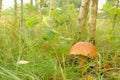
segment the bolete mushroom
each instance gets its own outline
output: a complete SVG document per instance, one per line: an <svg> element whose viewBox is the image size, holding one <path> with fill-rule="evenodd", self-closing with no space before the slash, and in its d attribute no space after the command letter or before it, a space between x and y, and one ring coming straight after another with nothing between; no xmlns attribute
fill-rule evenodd
<svg viewBox="0 0 120 80"><path fill-rule="evenodd" d="M92 59L96 58L98 55L97 49L96 48L93 44L86 42L79 42L74 45L72 47L70 51L70 54L77 55L86 56Z"/></svg>
<svg viewBox="0 0 120 80"><path fill-rule="evenodd" d="M77 57L78 61L78 64L83 67L88 61L87 59L91 60L95 59L98 55L98 53L96 47L92 44L88 42L76 42L78 43L74 44L70 50L69 56L73 55L71 56L79 56L79 58Z"/></svg>

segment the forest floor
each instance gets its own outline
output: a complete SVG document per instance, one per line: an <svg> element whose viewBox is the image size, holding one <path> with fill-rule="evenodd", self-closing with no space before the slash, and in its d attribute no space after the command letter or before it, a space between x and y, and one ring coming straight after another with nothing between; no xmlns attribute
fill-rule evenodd
<svg viewBox="0 0 120 80"><path fill-rule="evenodd" d="M24 27L23 25L21 30L20 27L20 23L18 19L18 21L14 21L14 16L10 13L4 13L0 20L0 80L120 80L120 28L118 24L117 23L113 33L112 23L109 22L109 19L97 19L96 38L96 45L95 45L99 53L99 58L95 59L94 62L99 65L94 68L89 70L89 66L90 62L83 68L81 68L77 65L71 66L66 66L65 63L67 54L69 54L70 49L74 43L78 41L77 39L78 35L76 33L78 29L76 19L77 14L76 13L72 14L68 14L71 13L66 11L66 13L70 16L65 16L65 13L59 16L56 14L62 14L57 11L54 14L56 22L55 23L52 19L47 16L33 14L32 13L30 17L28 16L26 17L24 23ZM85 41L88 41L88 31L86 28ZM63 61L63 64L59 63L59 61ZM12 16L5 15L8 14ZM74 11L73 9L72 12Z"/></svg>

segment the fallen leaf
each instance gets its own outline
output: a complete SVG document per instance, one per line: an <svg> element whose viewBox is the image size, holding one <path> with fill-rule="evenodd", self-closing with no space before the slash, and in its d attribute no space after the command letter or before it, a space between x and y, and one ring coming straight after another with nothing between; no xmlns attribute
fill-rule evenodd
<svg viewBox="0 0 120 80"><path fill-rule="evenodd" d="M16 63L18 64L26 64L30 62L25 60L21 60Z"/></svg>

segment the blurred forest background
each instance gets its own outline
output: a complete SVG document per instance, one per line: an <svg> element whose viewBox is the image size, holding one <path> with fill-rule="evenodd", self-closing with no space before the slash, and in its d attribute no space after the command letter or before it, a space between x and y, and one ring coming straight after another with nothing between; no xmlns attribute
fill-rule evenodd
<svg viewBox="0 0 120 80"><path fill-rule="evenodd" d="M93 33L92 37L94 37L94 43L99 53L101 58L97 62L102 65L110 65L111 68L106 70L101 71L97 70L92 70L88 72L87 72L86 68L80 70L78 66L66 66L65 63L66 59L66 55L69 54L70 49L74 43L81 41L87 41L87 42L91 41L90 33L93 32L89 30L89 21L91 12L88 12L88 16L86 16L86 21L84 25L84 33L78 34L81 32L79 32L81 28L80 26L79 15L81 5L84 0L29 0L29 3L24 3L25 0L13 0L14 2L13 7L5 8L7 9L2 9L2 2L5 0L0 0L0 80L120 80L120 24L120 0L106 0L106 2L102 7L101 9L98 9L97 14L96 21L96 25L94 25L95 32ZM83 70L89 74L83 75L81 73ZM62 61L64 67L62 67L61 63L58 62ZM90 0L93 1L95 0Z"/></svg>

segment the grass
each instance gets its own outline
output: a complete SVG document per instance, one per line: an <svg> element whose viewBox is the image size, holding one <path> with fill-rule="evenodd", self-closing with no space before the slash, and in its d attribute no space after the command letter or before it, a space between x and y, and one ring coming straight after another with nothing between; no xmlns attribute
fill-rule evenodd
<svg viewBox="0 0 120 80"><path fill-rule="evenodd" d="M6 12L5 11L0 20L0 51L0 80L80 80L84 80L87 78L91 80L93 79L98 80L119 80L120 78L120 71L119 69L120 65L119 61L120 53L120 43L119 45L120 39L120 35L119 30L120 32L119 24L115 29L115 33L113 36L111 33L112 29L111 24L107 20L103 19L98 19L97 21L96 42L96 46L99 52L99 58L93 61L94 62L99 66L101 66L93 70L91 68L88 72L90 65L93 63L89 62L88 65L87 63L85 68L79 68L81 67L75 65L71 66L69 66L65 65L66 57L72 45L76 42L77 42L77 37L80 35L76 35L76 33L79 27L76 26L78 26L76 21L77 17L77 11L75 11L71 6L69 10L68 8L64 13L58 10L57 10L52 14L54 17L55 22L50 20L48 16L46 15L41 15L33 13L33 14L25 18L24 22L26 23L30 22L30 24L25 24L25 28L20 34L19 27L19 21L16 21L16 24L14 24L14 16ZM20 60L24 60L30 62L26 64L18 64L17 62L22 61ZM108 65L113 66L109 69L102 69L102 67ZM86 41L88 40L87 35L85 35ZM83 76L82 72L86 73ZM73 15L69 13L74 12ZM38 22L36 22L37 18ZM35 24L34 21L35 20Z"/></svg>

